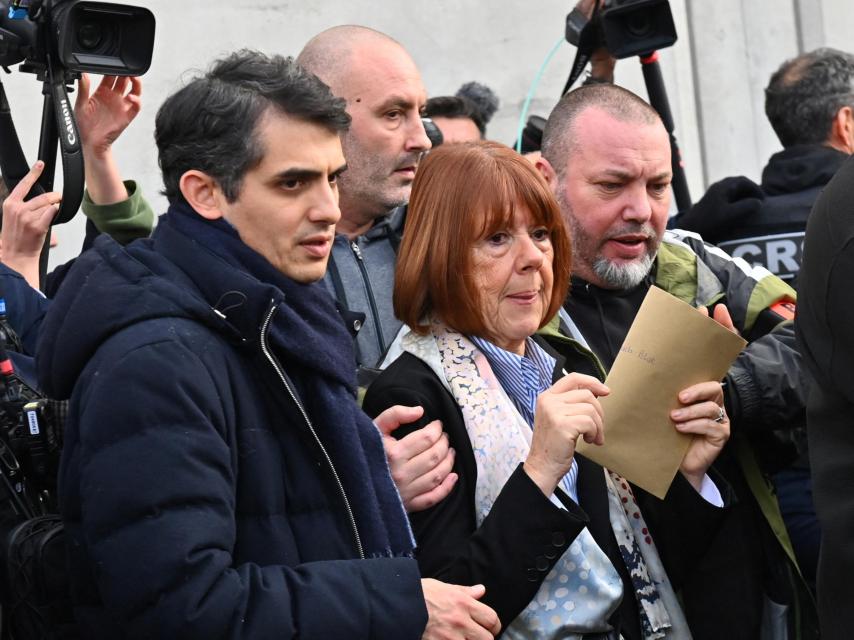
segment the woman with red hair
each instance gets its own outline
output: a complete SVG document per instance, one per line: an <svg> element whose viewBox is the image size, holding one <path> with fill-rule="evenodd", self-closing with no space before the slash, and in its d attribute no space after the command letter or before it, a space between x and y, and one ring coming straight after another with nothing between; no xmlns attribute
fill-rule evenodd
<svg viewBox="0 0 854 640"><path fill-rule="evenodd" d="M503 145L486 141L438 147L422 164L415 180L395 278L394 305L396 314L410 329L401 342L404 353L382 373L369 389L363 406L371 416L396 403L423 406L424 418L409 431L438 418L456 452L457 485L446 499L427 510L410 516L418 545L418 558L423 575L462 584L485 584L484 601L498 612L507 638L615 638L690 637L667 571L679 574L706 545L723 510L705 500L686 477L704 477L708 464L693 469L690 454L665 501L655 498L574 452L577 440L604 442L604 414L598 398L610 392L597 377L602 370L570 342L562 355L536 335L560 310L569 282L571 250L559 207L546 183L528 161ZM710 413L718 417L723 400L719 385L705 383L689 388L695 399L675 428L723 444L729 435L728 420L702 419ZM664 547L659 551L652 539L659 533ZM715 502L724 502L711 481Z"/></svg>

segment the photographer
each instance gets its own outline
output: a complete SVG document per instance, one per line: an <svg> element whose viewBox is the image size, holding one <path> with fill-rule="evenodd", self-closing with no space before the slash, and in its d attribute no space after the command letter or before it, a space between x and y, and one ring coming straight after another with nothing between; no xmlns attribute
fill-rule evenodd
<svg viewBox="0 0 854 640"><path fill-rule="evenodd" d="M728 177L710 186L705 196L689 210L675 219L676 226L699 233L709 242L722 245L725 250L752 263L759 263L795 286L801 259L801 246L810 211L819 194L854 150L854 55L831 48L820 48L786 61L773 73L765 90L765 113L783 148L772 156L764 168L759 185L742 176Z"/></svg>
<svg viewBox="0 0 854 640"><path fill-rule="evenodd" d="M84 159L87 189L82 208L87 217L87 235L82 250L89 247L98 233L106 233L121 243L149 235L153 224L153 213L134 181L122 182L112 152L112 145L140 111L141 82L139 78L104 76L96 91L90 96L90 78L82 73L75 107ZM61 193L49 192L25 201L26 196L41 174L45 163L39 161L3 202L3 221L0 243L2 247L2 262L11 269L20 273L33 288L39 288L39 257L53 218L58 210ZM49 275L44 285L45 294L50 298L56 291L70 264L60 266Z"/></svg>

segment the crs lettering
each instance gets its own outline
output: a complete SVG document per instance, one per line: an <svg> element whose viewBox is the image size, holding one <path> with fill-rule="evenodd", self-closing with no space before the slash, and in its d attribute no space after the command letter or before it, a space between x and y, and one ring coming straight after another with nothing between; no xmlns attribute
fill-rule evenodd
<svg viewBox="0 0 854 640"><path fill-rule="evenodd" d="M735 258L741 258L755 266L763 266L782 279L789 280L796 278L802 259L804 238L805 232L800 232L771 235L720 242L718 246Z"/></svg>

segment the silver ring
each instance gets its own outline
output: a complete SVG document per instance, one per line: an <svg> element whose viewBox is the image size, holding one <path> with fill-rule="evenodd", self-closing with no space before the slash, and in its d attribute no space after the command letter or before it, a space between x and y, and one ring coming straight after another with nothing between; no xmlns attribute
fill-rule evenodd
<svg viewBox="0 0 854 640"><path fill-rule="evenodd" d="M718 406L719 412L718 416L713 420L718 423L722 423L725 420L726 416L724 408L719 406L719 408Z"/></svg>

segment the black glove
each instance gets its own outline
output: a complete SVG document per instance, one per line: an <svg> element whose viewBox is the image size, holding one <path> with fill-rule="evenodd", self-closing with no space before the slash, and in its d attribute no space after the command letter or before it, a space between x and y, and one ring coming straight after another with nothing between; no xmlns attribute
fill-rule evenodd
<svg viewBox="0 0 854 640"><path fill-rule="evenodd" d="M714 244L731 238L731 227L742 219L756 213L760 209L764 195L759 185L744 176L737 176L724 179L711 185L703 197L688 210L675 216L672 226L698 233L708 242Z"/></svg>

